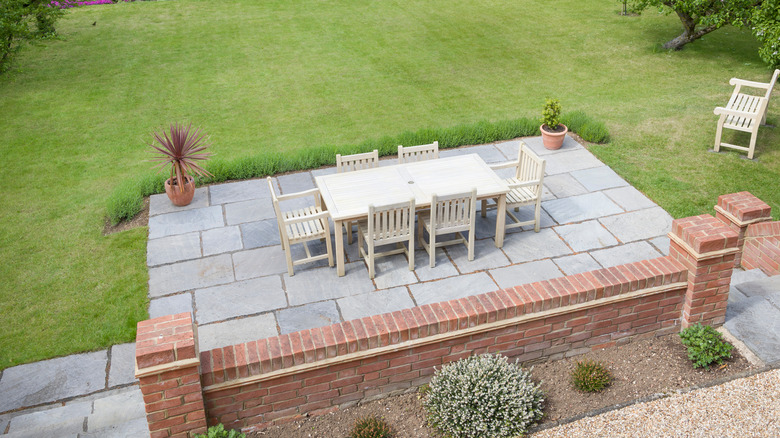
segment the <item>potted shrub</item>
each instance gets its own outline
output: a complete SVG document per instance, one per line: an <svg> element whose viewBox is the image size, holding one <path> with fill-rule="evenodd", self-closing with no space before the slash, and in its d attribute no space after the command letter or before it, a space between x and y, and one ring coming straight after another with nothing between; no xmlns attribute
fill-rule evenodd
<svg viewBox="0 0 780 438"><path fill-rule="evenodd" d="M560 117L561 109L560 102L556 99L547 99L542 114L541 125L540 129L542 136L544 147L551 150L559 149L562 145L568 129L565 125L560 123Z"/></svg>
<svg viewBox="0 0 780 438"><path fill-rule="evenodd" d="M165 192L174 205L179 206L187 205L192 201L195 189L194 176L211 176L211 174L199 165L198 161L206 160L211 154L203 151L208 147L204 134L198 129L193 130L190 123L186 126L176 123L170 125L170 129L153 133L153 142L149 145L161 155L151 160L160 162L159 167L163 167L171 163L170 178L165 181Z"/></svg>

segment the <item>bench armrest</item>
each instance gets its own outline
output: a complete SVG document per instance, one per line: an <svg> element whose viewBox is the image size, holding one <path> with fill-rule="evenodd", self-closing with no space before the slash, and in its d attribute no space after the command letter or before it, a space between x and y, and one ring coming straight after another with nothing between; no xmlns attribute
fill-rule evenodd
<svg viewBox="0 0 780 438"><path fill-rule="evenodd" d="M750 112L734 110L721 107L716 107L714 110L714 114L719 115L730 115L738 117L750 118L754 118L759 117L760 113L759 109L763 107L763 105L758 107L756 112Z"/></svg>
<svg viewBox="0 0 780 438"><path fill-rule="evenodd" d="M737 85L751 87L755 88L768 89L770 85L769 83L763 83L751 81L744 80L736 78L732 78L729 82L731 86Z"/></svg>

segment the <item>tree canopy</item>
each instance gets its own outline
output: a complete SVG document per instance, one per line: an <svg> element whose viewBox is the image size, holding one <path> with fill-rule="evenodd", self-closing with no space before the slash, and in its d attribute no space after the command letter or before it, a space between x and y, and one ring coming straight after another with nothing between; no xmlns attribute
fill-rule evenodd
<svg viewBox="0 0 780 438"><path fill-rule="evenodd" d="M55 32L54 24L64 11L52 6L45 0L1 0L0 5L0 72L5 71L9 66L14 54L22 47L24 43L47 37L53 36Z"/></svg>

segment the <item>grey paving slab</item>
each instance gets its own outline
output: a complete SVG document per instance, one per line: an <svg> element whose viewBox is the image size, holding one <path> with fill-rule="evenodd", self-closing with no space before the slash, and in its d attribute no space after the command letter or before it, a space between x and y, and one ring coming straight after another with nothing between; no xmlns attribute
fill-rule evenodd
<svg viewBox="0 0 780 438"><path fill-rule="evenodd" d="M725 326L735 337L741 340L765 363L770 364L780 361L780 309L771 305L764 297L755 296L729 303L727 310Z"/></svg>
<svg viewBox="0 0 780 438"><path fill-rule="evenodd" d="M505 161L509 161L516 160L518 156L520 140L511 140L507 141L495 142L495 147L504 155Z"/></svg>
<svg viewBox="0 0 780 438"><path fill-rule="evenodd" d="M167 236L189 233L195 231L200 231L224 226L223 212L221 206L208 207L153 216L149 218L149 239L154 239Z"/></svg>
<svg viewBox="0 0 780 438"><path fill-rule="evenodd" d="M627 211L633 211L654 207L658 206L655 203L634 187L629 186L603 190L606 195L620 206Z"/></svg>
<svg viewBox="0 0 780 438"><path fill-rule="evenodd" d="M307 172L300 172L278 176L277 178L282 194L287 194L299 192L314 188L315 186L311 173Z"/></svg>
<svg viewBox="0 0 780 438"><path fill-rule="evenodd" d="M5 419L0 419L0 431L5 431L9 423L9 420Z"/></svg>
<svg viewBox="0 0 780 438"><path fill-rule="evenodd" d="M664 255L669 255L670 238L666 236L661 236L648 240L649 244L650 243Z"/></svg>
<svg viewBox="0 0 780 438"><path fill-rule="evenodd" d="M3 437L13 437L70 436L74 436L83 431L84 419L92 412L92 401L80 401L66 404L66 405L19 415L11 419L8 434Z"/></svg>
<svg viewBox="0 0 780 438"><path fill-rule="evenodd" d="M290 305L294 306L319 301L338 298L365 293L375 290L373 283L369 278L365 264L361 262L345 264L345 276L339 278L335 269L321 268L298 272L292 277L285 277L285 283Z"/></svg>
<svg viewBox="0 0 780 438"><path fill-rule="evenodd" d="M460 298L494 291L499 289L495 282L484 272L462 275L424 283L420 283L408 286L417 304L420 305Z"/></svg>
<svg viewBox="0 0 780 438"><path fill-rule="evenodd" d="M110 352L110 364L108 386L111 387L138 382L134 375L135 371L135 343L127 343L125 344L118 344L111 347Z"/></svg>
<svg viewBox="0 0 780 438"><path fill-rule="evenodd" d="M450 259L446 251L438 251L435 253L436 259L434 268L430 268L428 253L423 249L418 248L415 252L415 273L420 281L427 281L440 279L460 275Z"/></svg>
<svg viewBox="0 0 780 438"><path fill-rule="evenodd" d="M190 292L180 294L172 295L159 298L153 298L150 300L149 311L150 318L156 318L162 316L182 313L187 312L193 313L192 300L192 296Z"/></svg>
<svg viewBox="0 0 780 438"><path fill-rule="evenodd" d="M563 198L588 193L588 190L577 180L569 173L563 173L561 174L545 176L544 181L543 179L544 184L553 195L558 198Z"/></svg>
<svg viewBox="0 0 780 438"><path fill-rule="evenodd" d="M264 199L271 199L270 193L266 179L249 180L209 186L211 205L218 205L249 200Z"/></svg>
<svg viewBox="0 0 780 438"><path fill-rule="evenodd" d="M306 304L302 306L291 307L281 310L276 313L280 334L285 334L312 328L325 326L341 322L341 318L337 309L335 301L331 300Z"/></svg>
<svg viewBox="0 0 780 438"><path fill-rule="evenodd" d="M158 194L150 196L149 214L150 216L194 209L201 208L209 206L209 191L208 187L196 188L192 202L186 206L175 206L170 200L166 194Z"/></svg>
<svg viewBox="0 0 780 438"><path fill-rule="evenodd" d="M243 280L270 275L287 273L287 268L285 254L280 245L272 246L236 252L232 254L236 280L240 281ZM295 266L297 272L301 270L302 266Z"/></svg>
<svg viewBox="0 0 780 438"><path fill-rule="evenodd" d="M276 319L271 312L265 314L204 325L198 325L198 340L200 352L236 344L265 338L278 335Z"/></svg>
<svg viewBox="0 0 780 438"><path fill-rule="evenodd" d="M580 253L582 254L577 254L553 259L553 262L563 271L565 275L570 275L600 269L603 267L597 263L588 253Z"/></svg>
<svg viewBox="0 0 780 438"><path fill-rule="evenodd" d="M261 221L248 223L240 225L241 234L244 248L247 249L270 246L281 244L278 225L276 219L270 219Z"/></svg>
<svg viewBox="0 0 780 438"><path fill-rule="evenodd" d="M273 207L272 200L251 200L225 204L224 206L226 223L229 225L235 225L243 223L253 222L268 219L275 219L275 213Z"/></svg>
<svg viewBox="0 0 780 438"><path fill-rule="evenodd" d="M491 144L477 146L464 148L450 149L446 149L440 150L440 157L443 158L453 156L471 154L477 154L487 163L495 163L507 161L506 157L492 144Z"/></svg>
<svg viewBox="0 0 780 438"><path fill-rule="evenodd" d="M236 251L243 248L240 228L236 226L220 228L201 232L202 251L204 256L208 256L228 252Z"/></svg>
<svg viewBox="0 0 780 438"><path fill-rule="evenodd" d="M375 260L375 276L374 281L376 285L377 289L386 289L418 282L415 272L409 270L408 260L404 254L398 254L379 258Z"/></svg>
<svg viewBox="0 0 780 438"><path fill-rule="evenodd" d="M510 261L501 249L496 247L493 239L475 241L474 260L468 261L468 251L465 245L462 244L447 246L446 249L453 262L461 274L485 270L509 265ZM443 251L440 247L437 251Z"/></svg>
<svg viewBox="0 0 780 438"><path fill-rule="evenodd" d="M158 297L178 292L228 283L234 281L232 258L228 253L189 261L180 262L168 265L149 268L149 297Z"/></svg>
<svg viewBox="0 0 780 438"><path fill-rule="evenodd" d="M734 286L747 297L763 297L780 310L780 276L773 276L765 278L741 283Z"/></svg>
<svg viewBox="0 0 780 438"><path fill-rule="evenodd" d="M100 429L93 432L89 431L86 433L79 434L79 438L122 438L149 437L148 423L145 417L141 418L137 418L120 424L114 424L106 428Z"/></svg>
<svg viewBox="0 0 780 438"><path fill-rule="evenodd" d="M389 289L341 298L337 300L338 307L340 308L342 317L345 321L375 315L386 313L408 308L414 307L415 305L409 294L407 288L403 287Z"/></svg>
<svg viewBox="0 0 780 438"><path fill-rule="evenodd" d="M767 275L760 269L744 270L739 268L735 268L732 274L731 285L734 286L742 283L749 282L762 279L767 278Z"/></svg>
<svg viewBox="0 0 780 438"><path fill-rule="evenodd" d="M589 254L605 268L660 257L663 255L646 242L640 241L600 250L591 251Z"/></svg>
<svg viewBox="0 0 780 438"><path fill-rule="evenodd" d="M598 218L623 212L624 210L600 192L596 192L586 194L551 200L542 202L542 207L558 224L565 224Z"/></svg>
<svg viewBox="0 0 780 438"><path fill-rule="evenodd" d="M503 250L513 263L520 263L571 254L572 252L559 236L552 229L546 228L537 233L530 231L525 231L521 233L515 233L507 235L504 241Z"/></svg>
<svg viewBox="0 0 780 438"><path fill-rule="evenodd" d="M741 292L732 284L729 291L728 302L729 307L733 302L745 300L748 298Z"/></svg>
<svg viewBox="0 0 780 438"><path fill-rule="evenodd" d="M88 429L93 431L110 428L113 425L118 425L134 419L141 418L146 419L145 405L140 388L135 390L127 391L96 399L93 403L93 411L88 417L87 421Z"/></svg>
<svg viewBox="0 0 780 438"><path fill-rule="evenodd" d="M556 264L548 259L537 261L490 270L490 273L500 288L509 288L520 285L560 277L564 275Z"/></svg>
<svg viewBox="0 0 780 438"><path fill-rule="evenodd" d="M585 150L583 146L578 143L578 142L568 135L566 135L563 143L560 149L556 150L550 150L545 148L541 136L524 138L523 140L536 154L541 156L546 155L550 155L566 153L570 153L574 151Z"/></svg>
<svg viewBox="0 0 780 438"><path fill-rule="evenodd" d="M648 239L660 236L664 236L671 230L671 226L673 219L666 211L659 207L654 207L648 209L631 212L608 217L600 218L599 221L614 235L623 242L630 242L640 240Z"/></svg>
<svg viewBox="0 0 780 438"><path fill-rule="evenodd" d="M605 165L589 152L585 149L579 149L564 153L556 153L543 156L546 161L546 174L551 175L569 172L602 166Z"/></svg>
<svg viewBox="0 0 780 438"><path fill-rule="evenodd" d="M571 172L571 176L576 179L589 191L595 191L619 187L628 186L628 183L610 168L607 166L601 166L593 168L584 169Z"/></svg>
<svg viewBox="0 0 780 438"><path fill-rule="evenodd" d="M198 232L189 233L164 237L156 239L150 239L147 244L147 266L154 266L202 257L201 248L200 236Z"/></svg>
<svg viewBox="0 0 780 438"><path fill-rule="evenodd" d="M74 355L12 367L4 370L0 382L0 412L42 404L89 393L105 388L107 357L107 350Z"/></svg>
<svg viewBox="0 0 780 438"><path fill-rule="evenodd" d="M313 178L320 176L328 175L337 173L336 172L336 168L332 166L332 167L321 168L319 169L315 169L311 171L312 177ZM335 158L334 161L335 163Z"/></svg>
<svg viewBox="0 0 780 438"><path fill-rule="evenodd" d="M597 220L590 220L578 224L564 225L553 228L575 252L580 252L612 246L619 243L612 234L608 231Z"/></svg>
<svg viewBox="0 0 780 438"><path fill-rule="evenodd" d="M197 324L205 324L228 319L240 316L251 315L286 307L287 299L279 276L266 276L198 290L194 291Z"/></svg>

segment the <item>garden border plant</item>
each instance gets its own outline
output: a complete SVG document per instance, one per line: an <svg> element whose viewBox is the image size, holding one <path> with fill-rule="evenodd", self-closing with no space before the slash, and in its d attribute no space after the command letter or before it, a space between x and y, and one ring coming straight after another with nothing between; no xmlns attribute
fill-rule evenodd
<svg viewBox="0 0 780 438"><path fill-rule="evenodd" d="M351 154L366 152L377 149L381 157L396 154L398 144L407 145L426 144L437 140L441 148L454 148L465 145L481 144L521 137L539 135L538 119L534 118L520 118L494 122L484 121L445 128L430 128L367 140L359 144L337 146L333 145L322 145L287 154L275 153L256 155L230 160L212 159L205 168L213 176L196 178L198 185L262 177L284 172L297 171L333 164L336 153ZM165 176L150 173L133 180L126 180L120 183L109 197L107 203L107 217L112 225L131 219L141 211L144 197L164 192ZM593 143L605 143L609 141L609 134L604 123L593 119L582 111L576 111L562 115L561 121L586 141Z"/></svg>

